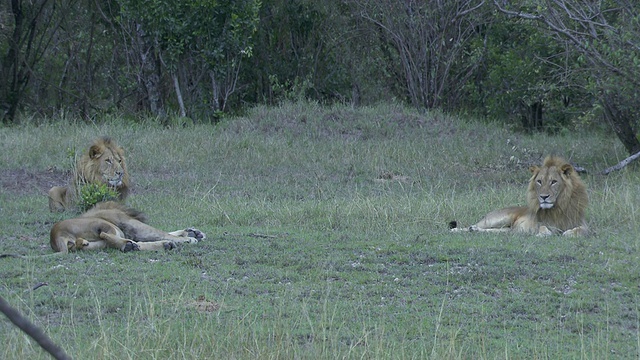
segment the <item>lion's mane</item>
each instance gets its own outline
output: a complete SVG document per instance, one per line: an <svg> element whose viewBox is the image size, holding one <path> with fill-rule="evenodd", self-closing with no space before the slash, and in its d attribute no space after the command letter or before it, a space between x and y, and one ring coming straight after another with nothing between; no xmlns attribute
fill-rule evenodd
<svg viewBox="0 0 640 360"><path fill-rule="evenodd" d="M86 184L106 184L114 187L118 192L120 200L124 200L128 194L129 190L129 176L126 164L126 160L123 148L117 145L115 141L108 137L100 137L94 141L89 150L78 160L75 179L76 186L80 186ZM109 183L119 179L119 183L115 185Z"/></svg>
<svg viewBox="0 0 640 360"><path fill-rule="evenodd" d="M533 175L530 180L527 191L528 209L530 214L534 215L537 224L546 226L550 229L564 231L584 225L585 221L585 213L588 203L588 198L586 187L572 165L560 157L554 156L549 156L544 161L542 167L535 166L531 168ZM541 208L538 197L539 195L536 190L536 182L538 178L548 176L563 182L562 186L555 199L554 206L548 209Z"/></svg>
<svg viewBox="0 0 640 360"><path fill-rule="evenodd" d="M573 166L562 158L555 156L548 156L544 161L541 167L533 166L529 169L532 173L527 190L527 206L513 206L492 211L484 216L480 221L469 227L458 227L457 222L453 221L449 223L450 231L469 231L498 232L511 231L529 233L544 236L555 234L561 234L565 236L580 236L588 233L588 228L585 221L585 213L588 203L588 198L586 188Z"/></svg>
<svg viewBox="0 0 640 360"><path fill-rule="evenodd" d="M83 154L77 161L74 178L70 185L66 186L55 186L49 190L49 206L51 211L62 211L74 205L81 187L87 184L105 184L111 187L117 191L119 200L123 200L128 196L130 185L130 178L128 173L124 151L114 140L108 137L100 137L93 142L88 151Z"/></svg>

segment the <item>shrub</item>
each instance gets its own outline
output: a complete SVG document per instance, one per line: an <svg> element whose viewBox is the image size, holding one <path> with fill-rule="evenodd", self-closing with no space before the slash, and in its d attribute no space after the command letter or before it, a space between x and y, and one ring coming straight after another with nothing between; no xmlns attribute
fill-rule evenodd
<svg viewBox="0 0 640 360"><path fill-rule="evenodd" d="M86 184L81 187L80 190L78 205L82 213L95 205L100 202L115 200L118 198L118 194L115 189L105 184Z"/></svg>

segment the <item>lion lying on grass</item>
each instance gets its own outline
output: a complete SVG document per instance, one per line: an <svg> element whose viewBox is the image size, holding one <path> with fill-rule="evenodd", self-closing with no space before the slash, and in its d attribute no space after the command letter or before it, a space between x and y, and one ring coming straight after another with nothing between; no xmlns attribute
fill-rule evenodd
<svg viewBox="0 0 640 360"><path fill-rule="evenodd" d="M116 202L109 201L98 204L88 211L75 218L64 220L55 224L52 228L50 234L50 243L53 250L62 253L66 253L70 251L103 249L107 247L119 249L124 252L139 250L169 250L175 248L178 243L196 243L206 238L205 233L193 228L167 233L147 225L144 215L140 212L126 207Z"/></svg>
<svg viewBox="0 0 640 360"><path fill-rule="evenodd" d="M81 187L86 184L104 184L116 190L120 201L125 199L129 191L129 176L126 165L126 161L123 148L117 145L115 141L108 137L102 137L95 140L87 152L78 161L76 166L74 179L71 184L65 187L59 186L52 187L48 192L49 198L49 207L51 212L63 211L74 205Z"/></svg>
<svg viewBox="0 0 640 360"><path fill-rule="evenodd" d="M565 236L575 236L588 234L588 230L584 217L585 210L588 204L588 198L585 186L578 175L573 166L560 157L550 156L544 160L542 167L533 166L529 169L533 175L530 180L527 191L528 207L510 207L494 211L488 214L476 224L466 228L458 228L455 220L449 224L452 231L471 231L492 232L513 231L530 233L542 236L557 234L561 234Z"/></svg>

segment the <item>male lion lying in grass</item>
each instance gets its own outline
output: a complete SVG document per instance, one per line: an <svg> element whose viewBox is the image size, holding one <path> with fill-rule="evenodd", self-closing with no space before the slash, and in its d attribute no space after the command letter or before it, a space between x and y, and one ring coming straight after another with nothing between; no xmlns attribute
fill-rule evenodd
<svg viewBox="0 0 640 360"><path fill-rule="evenodd" d="M557 234L561 234L565 236L575 236L588 234L588 229L583 216L588 203L586 188L572 165L560 157L550 156L544 160L542 167L533 166L529 169L533 175L530 180L527 191L528 207L510 207L494 211L488 214L476 224L466 228L458 228L455 220L450 223L451 231L471 231L492 232L513 231L530 233L542 236Z"/></svg>
<svg viewBox="0 0 640 360"><path fill-rule="evenodd" d="M126 160L124 154L124 149L109 137L100 137L95 140L89 149L87 153L83 154L76 164L75 175L70 185L66 186L54 186L49 191L49 207L51 212L64 211L76 203L80 187L87 184L106 185L116 190L119 200L124 200L128 194L129 188L129 176L126 165Z"/></svg>
<svg viewBox="0 0 640 360"><path fill-rule="evenodd" d="M52 228L50 234L50 243L53 250L62 253L66 253L70 251L102 249L107 247L119 249L124 252L139 250L169 250L175 248L178 243L196 243L206 238L205 233L193 228L189 228L168 233L152 227L146 224L144 215L140 212L126 207L113 201L98 204L88 211L75 218L64 220L55 224Z"/></svg>

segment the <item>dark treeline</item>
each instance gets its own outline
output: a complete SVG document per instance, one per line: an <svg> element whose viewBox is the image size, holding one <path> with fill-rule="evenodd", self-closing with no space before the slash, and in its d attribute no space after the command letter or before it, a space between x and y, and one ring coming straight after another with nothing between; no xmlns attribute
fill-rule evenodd
<svg viewBox="0 0 640 360"><path fill-rule="evenodd" d="M237 113L256 103L274 104L284 100L310 99L326 103L339 102L364 105L381 101L400 101L421 109L434 108L513 123L529 131L561 129L590 124L610 126L630 154L640 151L637 133L640 72L640 3L623 0L549 0L541 1L517 0L397 1L375 0L187 0L5 0L0 3L0 116L5 124L19 123L22 114L52 116L62 113L88 119L110 113L163 117L187 117L197 122L214 121L225 113Z"/></svg>

